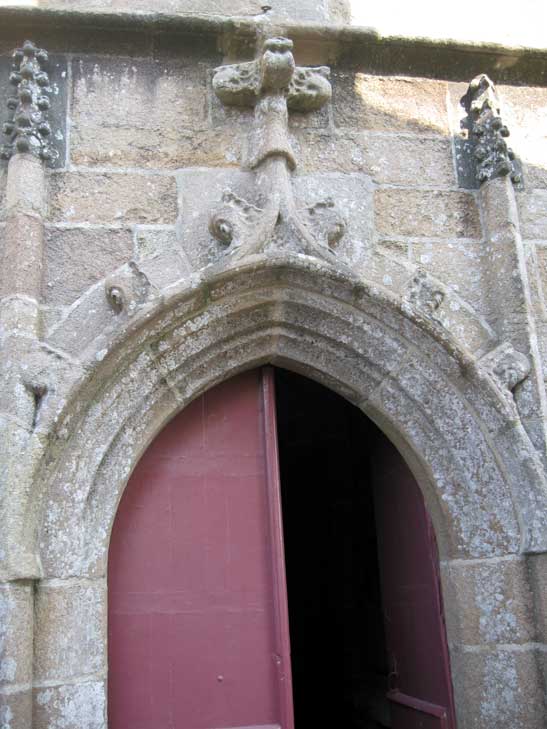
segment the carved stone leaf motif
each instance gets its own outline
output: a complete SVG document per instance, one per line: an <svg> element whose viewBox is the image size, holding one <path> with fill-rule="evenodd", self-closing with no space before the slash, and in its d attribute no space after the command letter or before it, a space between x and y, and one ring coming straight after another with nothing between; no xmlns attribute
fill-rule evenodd
<svg viewBox="0 0 547 729"><path fill-rule="evenodd" d="M310 67L297 67L289 86L287 97L287 104L289 109L302 112L307 112L320 109L326 103L330 100L332 93L332 89L329 81L330 69L326 67L308 68Z"/></svg>
<svg viewBox="0 0 547 729"><path fill-rule="evenodd" d="M48 74L44 70L49 58L46 51L38 48L30 41L25 41L22 47L17 49L13 55L13 69L9 78L10 83L14 88L14 95L7 99L8 113L8 121L3 124L3 132L9 142L0 148L0 157L8 159L16 152L33 154L46 161L54 159L56 153L49 143L52 132L47 116L50 105L48 94L50 90Z"/></svg>
<svg viewBox="0 0 547 729"><path fill-rule="evenodd" d="M513 152L508 146L505 140L510 134L509 130L503 123L500 113L500 106L494 85L487 75L481 74L474 79L469 86L467 93L461 98L461 103L467 111L468 117L464 124L468 129L476 165L476 175L479 185L490 179L509 175L514 183L520 183L522 178L515 165L515 156Z"/></svg>
<svg viewBox="0 0 547 729"><path fill-rule="evenodd" d="M501 388L511 391L527 377L531 370L530 362L527 356L516 350L510 342L504 342L480 359L480 366L485 369L496 381Z"/></svg>
<svg viewBox="0 0 547 729"><path fill-rule="evenodd" d="M297 165L288 134L288 109L307 112L321 108L331 97L328 67L296 67L292 53L292 41L285 38L270 38L265 43L261 57L251 62L220 67L214 72L213 89L224 105L255 106L255 120L249 143L248 167L257 171L257 196L262 202L257 204L244 200L233 192L224 192L221 208L211 216L209 229L228 255L238 258L263 251L270 246L296 246L298 251L324 259L332 264L335 247L345 232L345 224L336 210L332 200L320 201L305 210L297 210L289 174Z"/></svg>
<svg viewBox="0 0 547 729"><path fill-rule="evenodd" d="M105 282L105 291L107 299L112 309L117 313L125 312L130 315L149 298L151 286L147 276L140 270L134 261L130 261L127 267L127 270L118 272L108 278Z"/></svg>

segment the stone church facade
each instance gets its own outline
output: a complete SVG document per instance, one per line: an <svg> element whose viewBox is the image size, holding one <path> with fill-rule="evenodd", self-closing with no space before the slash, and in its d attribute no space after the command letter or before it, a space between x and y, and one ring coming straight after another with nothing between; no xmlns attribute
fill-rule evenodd
<svg viewBox="0 0 547 729"><path fill-rule="evenodd" d="M162 426L198 395L236 373L266 363L278 364L320 381L362 409L398 447L420 485L437 534L458 725L462 729L538 729L547 725L547 402L544 382L547 364L547 56L541 51L387 38L350 25L344 3L206 2L52 2L33 8L0 8L0 94L5 134L0 179L1 484L0 499L0 726L4 729L106 729L107 720L106 570L110 530L124 486L141 455Z"/></svg>

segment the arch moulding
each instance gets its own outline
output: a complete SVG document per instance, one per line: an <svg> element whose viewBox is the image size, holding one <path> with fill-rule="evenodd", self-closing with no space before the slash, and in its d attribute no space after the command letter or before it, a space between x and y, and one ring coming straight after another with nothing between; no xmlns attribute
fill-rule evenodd
<svg viewBox="0 0 547 729"><path fill-rule="evenodd" d="M43 484L35 528L42 577L36 590L35 659L36 712L46 705L63 714L69 701L78 718L95 711L93 727L106 726L106 571L110 531L121 495L132 471L147 446L168 420L205 390L243 370L269 362L290 368L325 384L365 411L398 446L421 486L435 526L448 592L453 569L502 563L524 569L521 554L544 549L540 516L546 505L545 486L539 461L519 420L511 394L489 364L489 336L477 337L480 359L450 332L451 324L438 305L428 305L439 286L425 274L410 272L406 295L399 299L378 286L301 254L250 256L245 262L210 266L188 282L175 284L131 309L112 315L110 328L90 333L81 361L85 376L55 394L59 413L43 413L53 424L48 451L36 471L35 485ZM477 656L465 646L471 639L475 616L447 602L447 624L457 705L480 717L474 690ZM485 680L495 679L482 703L494 700L503 687L502 666L517 658L498 654L487 645L481 670ZM479 332L480 324L467 309L458 309ZM536 665L533 651L523 659Z"/></svg>

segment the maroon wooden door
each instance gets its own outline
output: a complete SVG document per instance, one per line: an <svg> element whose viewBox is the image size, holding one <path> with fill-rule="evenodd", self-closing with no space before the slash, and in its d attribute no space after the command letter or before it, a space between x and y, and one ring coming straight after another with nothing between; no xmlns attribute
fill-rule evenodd
<svg viewBox="0 0 547 729"><path fill-rule="evenodd" d="M133 474L121 500L112 533L109 560L109 729L196 729L293 727L287 608L281 522L272 373L266 370L245 373L207 392L171 421L148 448Z"/></svg>
<svg viewBox="0 0 547 729"><path fill-rule="evenodd" d="M438 553L432 525L419 488L408 467L396 449L387 438L383 437L378 441L372 461L380 575L387 647L390 670L388 697L391 703L392 729L455 729L455 715L439 575Z"/></svg>

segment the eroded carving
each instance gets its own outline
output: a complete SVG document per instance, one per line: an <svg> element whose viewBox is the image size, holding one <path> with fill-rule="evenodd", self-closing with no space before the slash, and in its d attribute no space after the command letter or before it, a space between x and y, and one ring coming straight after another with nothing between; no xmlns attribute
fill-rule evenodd
<svg viewBox="0 0 547 729"><path fill-rule="evenodd" d="M332 261L335 247L345 232L345 225L331 200L321 201L303 211L297 210L289 172L296 167L296 160L288 135L288 109L306 112L321 108L331 97L328 68L296 67L292 51L293 42L285 38L270 38L265 43L261 57L251 62L221 67L214 72L213 87L219 99L226 105L255 106L255 120L249 143L247 166L257 171L257 199L253 202L244 200L231 191L226 191L223 196L223 205L211 218L209 229L229 256L240 257L261 252L272 243L277 246L292 245L300 252Z"/></svg>
<svg viewBox="0 0 547 729"><path fill-rule="evenodd" d="M50 83L48 74L44 70L48 61L47 51L38 48L30 41L25 41L22 47L15 50L13 54L13 69L9 78L10 83L14 88L14 94L7 99L8 119L3 126L3 132L10 140L0 148L0 156L4 159L8 159L17 152L34 154L45 161L51 161L57 155L50 143L52 132L48 119Z"/></svg>
<svg viewBox="0 0 547 729"><path fill-rule="evenodd" d="M461 102L467 112L468 116L464 123L468 130L476 167L476 175L479 185L490 179L509 175L514 183L521 183L521 173L516 169L514 152L509 148L505 140L511 134L504 124L500 114L500 106L494 84L486 74L480 74L470 84L466 94L462 97Z"/></svg>
<svg viewBox="0 0 547 729"><path fill-rule="evenodd" d="M126 270L118 272L108 278L105 282L105 291L107 299L112 309L117 313L125 312L130 315L149 298L151 286L150 282L147 276L140 270L135 262L131 261L128 265Z"/></svg>
<svg viewBox="0 0 547 729"><path fill-rule="evenodd" d="M501 388L511 391L527 377L531 370L530 361L526 355L516 350L510 342L504 342L493 350L480 359L480 363L481 367L487 370L489 374L493 377Z"/></svg>
<svg viewBox="0 0 547 729"><path fill-rule="evenodd" d="M425 270L419 269L410 284L407 296L409 302L415 307L430 315L435 315L438 310L441 306L446 297L446 292L437 282L433 282L427 274Z"/></svg>

